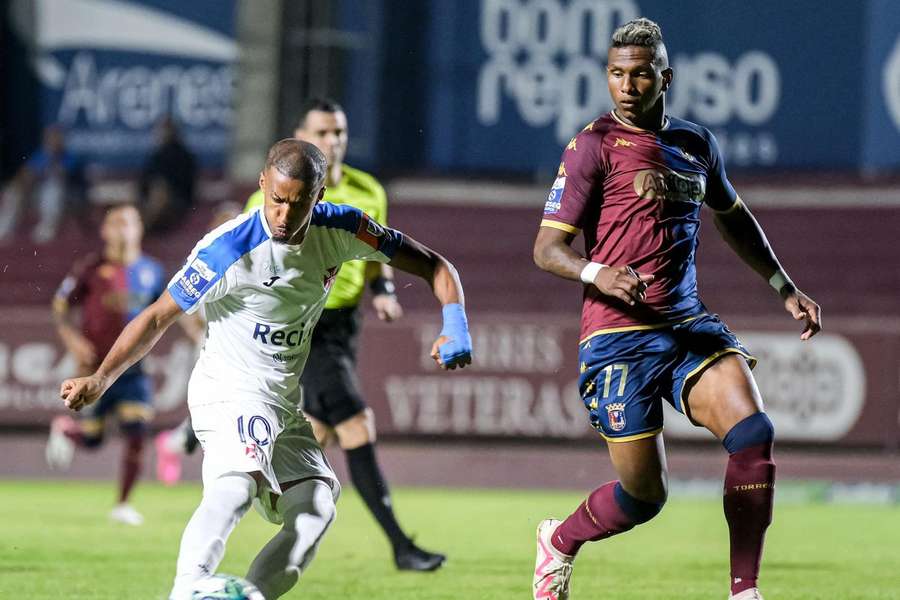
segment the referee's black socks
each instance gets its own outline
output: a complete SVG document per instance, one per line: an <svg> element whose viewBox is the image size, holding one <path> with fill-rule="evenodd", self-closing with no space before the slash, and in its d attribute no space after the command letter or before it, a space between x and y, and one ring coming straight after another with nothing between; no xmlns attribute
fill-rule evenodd
<svg viewBox="0 0 900 600"><path fill-rule="evenodd" d="M374 445L369 443L357 448L345 450L352 483L391 542L395 550L402 549L410 542L399 526L393 511L389 490L376 460Z"/></svg>

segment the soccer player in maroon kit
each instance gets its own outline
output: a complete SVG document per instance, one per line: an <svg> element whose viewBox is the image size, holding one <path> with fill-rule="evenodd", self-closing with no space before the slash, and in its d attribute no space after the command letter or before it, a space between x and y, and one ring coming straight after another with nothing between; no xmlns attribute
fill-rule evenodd
<svg viewBox="0 0 900 600"><path fill-rule="evenodd" d="M607 441L611 461L619 479L600 486L563 522L547 519L538 525L537 558L533 584L534 599L563 600L569 597L569 582L576 553L585 542L600 540L629 530L659 514L667 497L667 474L662 435L662 399L717 437L729 453L724 485L724 510L730 533L731 577L730 599L762 600L757 584L765 531L771 521L775 472L772 449L775 434L750 371L755 361L741 343L699 300L694 263L701 205L704 201L714 212L716 226L733 250L778 292L788 313L805 324L801 339L807 340L821 329L820 306L795 287L782 268L757 222L729 184L715 137L704 127L665 114L665 94L673 79L660 29L654 22L641 18L625 24L614 33L608 57L607 78L615 109L591 123L567 145L533 249L537 266L561 277L585 282L579 360L580 390L592 424ZM579 231L585 236L587 260L569 246Z"/></svg>
<svg viewBox="0 0 900 600"><path fill-rule="evenodd" d="M53 313L62 343L78 363L79 376L93 372L127 323L161 294L166 284L162 266L155 260L141 253L143 226L137 208L129 203L109 208L100 230L104 245L103 252L93 254L78 262L62 283L53 300ZM118 502L110 514L113 520L131 525L140 525L144 518L127 502L141 470L147 425L152 416L150 381L138 363L125 372L98 403L93 406L77 421L66 415L53 419L45 457L51 467L65 469L71 461L75 446L94 450L102 444L107 417L115 414L124 439ZM81 318L76 322L71 317L71 307L81 308Z"/></svg>

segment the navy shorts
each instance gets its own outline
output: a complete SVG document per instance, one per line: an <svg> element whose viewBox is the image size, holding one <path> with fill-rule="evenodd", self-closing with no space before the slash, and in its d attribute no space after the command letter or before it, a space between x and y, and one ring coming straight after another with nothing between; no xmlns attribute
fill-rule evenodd
<svg viewBox="0 0 900 600"><path fill-rule="evenodd" d="M592 424L608 442L627 441L653 436L663 429L662 401L666 400L678 411L691 418L682 396L686 383L723 355L734 353L745 357L752 368L757 361L736 337L716 315L702 314L679 323L651 328L603 333L589 337L581 343L579 354L579 388Z"/></svg>
<svg viewBox="0 0 900 600"><path fill-rule="evenodd" d="M82 431L87 438L102 438L106 418L114 413L121 428L126 429L142 429L153 416L151 401L151 383L149 377L142 372L138 371L128 371L118 378L103 395L98 402L88 408L81 419Z"/></svg>

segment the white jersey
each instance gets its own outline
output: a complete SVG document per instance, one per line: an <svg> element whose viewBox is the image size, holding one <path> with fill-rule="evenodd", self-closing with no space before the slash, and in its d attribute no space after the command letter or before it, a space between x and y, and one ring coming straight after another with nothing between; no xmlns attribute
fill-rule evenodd
<svg viewBox="0 0 900 600"><path fill-rule="evenodd" d="M402 233L383 227L354 207L319 203L314 208L308 233L300 245L290 245L273 241L262 209L232 219L206 235L194 248L183 267L170 281L168 291L184 311L191 314L204 305L207 322L207 335L194 372L217 380L217 387L235 392L248 392L273 404L294 405L299 401L299 379L310 349L311 334L322 312L329 289L342 262L355 259L388 262L402 241ZM191 398L192 405L216 402L216 398Z"/></svg>

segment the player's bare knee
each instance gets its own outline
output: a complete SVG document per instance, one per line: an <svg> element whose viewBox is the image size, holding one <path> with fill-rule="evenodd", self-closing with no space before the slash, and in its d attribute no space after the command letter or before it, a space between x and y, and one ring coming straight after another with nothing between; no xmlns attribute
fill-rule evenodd
<svg viewBox="0 0 900 600"><path fill-rule="evenodd" d="M371 409L367 409L338 424L335 428L340 446L346 450L350 450L375 442L374 416Z"/></svg>
<svg viewBox="0 0 900 600"><path fill-rule="evenodd" d="M668 495L668 479L666 471L661 471L660 473L651 477L643 477L636 481L632 480L622 482L623 491L627 491L630 496L640 501L653 504L658 504L661 506L666 502Z"/></svg>
<svg viewBox="0 0 900 600"><path fill-rule="evenodd" d="M319 420L306 415L312 426L314 436L319 444L324 448L326 447L336 439L336 434L332 428Z"/></svg>
<svg viewBox="0 0 900 600"><path fill-rule="evenodd" d="M687 407L693 420L708 429L720 439L735 425L749 416L762 411L762 400L757 387L744 357L737 354L729 354L714 362L684 393L688 400Z"/></svg>

